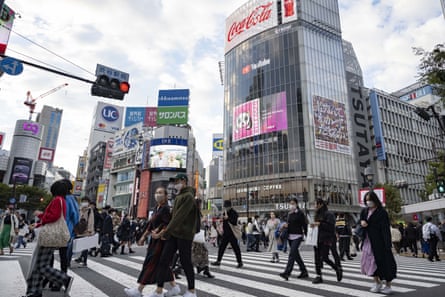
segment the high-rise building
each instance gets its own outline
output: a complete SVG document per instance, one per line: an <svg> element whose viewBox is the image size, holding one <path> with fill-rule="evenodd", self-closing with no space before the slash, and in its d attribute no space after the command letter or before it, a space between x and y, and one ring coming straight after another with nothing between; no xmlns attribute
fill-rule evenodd
<svg viewBox="0 0 445 297"><path fill-rule="evenodd" d="M224 199L230 199L243 215L271 211L286 211L290 197L298 198L302 205L308 199L310 204L316 197L330 200L330 208L336 211L355 211L350 205L357 205L358 183L357 179L359 168L354 160L349 97L339 13L338 1L307 0L303 1L276 1L252 0L240 7L226 19L225 56L224 160L225 164L224 179Z"/></svg>
<svg viewBox="0 0 445 297"><path fill-rule="evenodd" d="M63 110L45 105L44 105L41 112L37 116L36 121L45 127L42 138L42 141L40 150L44 150L44 152L49 156L43 160L47 163L49 168L52 167L58 140Z"/></svg>

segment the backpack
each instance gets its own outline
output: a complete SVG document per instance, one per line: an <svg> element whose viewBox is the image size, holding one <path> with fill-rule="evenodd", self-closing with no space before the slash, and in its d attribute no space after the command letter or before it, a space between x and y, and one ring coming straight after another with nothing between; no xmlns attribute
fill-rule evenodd
<svg viewBox="0 0 445 297"><path fill-rule="evenodd" d="M88 222L86 218L85 217L81 217L78 223L74 226L73 230L76 235L81 235L85 233L86 233L88 226ZM91 209L90 208L88 211L87 217L88 219L91 211Z"/></svg>

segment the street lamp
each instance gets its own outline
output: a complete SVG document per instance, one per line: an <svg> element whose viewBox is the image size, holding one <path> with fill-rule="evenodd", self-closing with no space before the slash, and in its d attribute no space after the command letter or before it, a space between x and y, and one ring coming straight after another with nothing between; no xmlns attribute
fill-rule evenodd
<svg viewBox="0 0 445 297"><path fill-rule="evenodd" d="M368 183L371 192L372 190L373 192L373 184L374 174L372 168L368 166L368 167L365 168L364 173L366 179Z"/></svg>

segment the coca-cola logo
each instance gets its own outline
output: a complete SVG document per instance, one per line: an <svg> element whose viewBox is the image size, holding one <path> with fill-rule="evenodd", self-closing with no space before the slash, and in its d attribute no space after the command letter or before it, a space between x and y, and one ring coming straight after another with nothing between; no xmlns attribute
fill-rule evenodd
<svg viewBox="0 0 445 297"><path fill-rule="evenodd" d="M247 17L243 19L239 22L234 21L229 30L227 37L227 41L230 42L236 37L245 31L250 29L258 24L268 20L272 13L272 8L273 2L269 2L269 3L256 7Z"/></svg>

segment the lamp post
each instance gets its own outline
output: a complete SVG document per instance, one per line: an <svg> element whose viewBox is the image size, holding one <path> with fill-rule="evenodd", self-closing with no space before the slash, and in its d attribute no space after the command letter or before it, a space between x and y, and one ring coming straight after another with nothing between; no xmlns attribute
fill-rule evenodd
<svg viewBox="0 0 445 297"><path fill-rule="evenodd" d="M246 202L246 216L248 220L249 217L249 201L250 195L249 190L249 186L250 185L246 184L246 199L247 197Z"/></svg>
<svg viewBox="0 0 445 297"><path fill-rule="evenodd" d="M365 168L364 173L365 177L367 181L371 192L373 191L373 184L374 174L372 168L368 166L368 167Z"/></svg>

